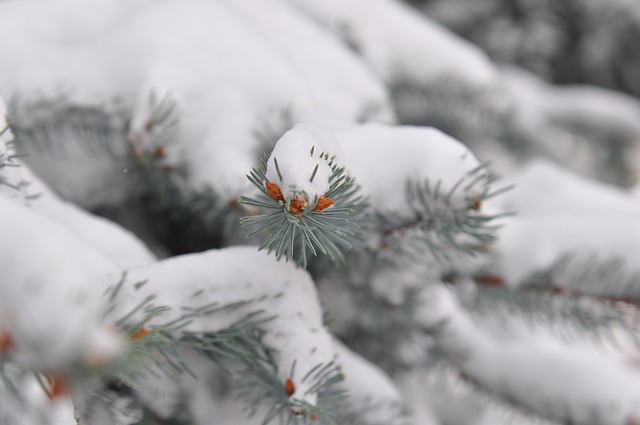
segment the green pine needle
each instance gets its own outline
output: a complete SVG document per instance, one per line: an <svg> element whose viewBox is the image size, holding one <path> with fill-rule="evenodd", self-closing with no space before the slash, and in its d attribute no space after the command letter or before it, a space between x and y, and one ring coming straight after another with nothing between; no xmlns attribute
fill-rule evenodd
<svg viewBox="0 0 640 425"><path fill-rule="evenodd" d="M384 244L408 254L424 253L425 248L438 261L449 263L455 258L473 256L486 249L495 240L498 226L494 224L498 218L507 214L497 215L484 214L481 210L481 203L512 188L506 187L491 191L491 185L497 180L496 176L487 171L486 164L481 164L462 177L447 191L442 191L441 180L434 183L428 181L408 181L406 188L406 201L412 212L411 217L388 214L378 216Z"/></svg>
<svg viewBox="0 0 640 425"><path fill-rule="evenodd" d="M343 263L345 259L345 251L362 245L364 231L366 203L358 194L359 187L355 185L354 179L345 174L345 169L336 165L333 158L324 153L320 156L328 162L332 170L329 180L329 190L324 194L325 198L331 198L335 204L322 211L313 211L318 201L317 196L312 199L305 193L297 194L306 200L309 206L298 216L290 211L290 200L280 201L272 199L265 188L266 176L266 166L269 156L265 156L260 165L252 170L247 176L248 180L261 191L258 199L241 197L239 202L257 208L257 214L241 218L241 223L256 228L247 237L262 233L267 235L260 246L260 250L275 251L276 258L288 261L295 260L298 266L306 268L310 257L320 253L329 257L336 263ZM316 177L317 165L310 177L310 182ZM277 162L274 162L279 178L281 175Z"/></svg>

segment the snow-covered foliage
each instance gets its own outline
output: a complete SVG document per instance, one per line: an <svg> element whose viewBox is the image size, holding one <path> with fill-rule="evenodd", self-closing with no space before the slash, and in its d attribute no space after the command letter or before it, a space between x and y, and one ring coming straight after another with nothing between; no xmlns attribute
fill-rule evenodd
<svg viewBox="0 0 640 425"><path fill-rule="evenodd" d="M23 425L251 425L272 423L370 425L525 424L636 424L640 418L640 388L637 320L640 303L640 199L640 103L633 94L582 85L561 86L512 66L496 66L484 51L400 0L19 0L0 3L0 123L0 423ZM485 47L493 57L509 58L550 76L559 64L547 61L563 49L547 40L567 41L565 30L546 18L569 10L547 1L439 1L410 2ZM499 6L505 3L536 17L531 27L519 28ZM628 74L637 68L633 59L606 64L624 75L618 88L637 87ZM585 71L606 54L577 40ZM631 12L626 29L632 28L639 6L615 0L615 9ZM593 0L570 2L590 15L603 8ZM604 31L596 33L598 44L612 45ZM520 46L529 57L513 59ZM585 18L562 15L567 23Z"/></svg>
<svg viewBox="0 0 640 425"><path fill-rule="evenodd" d="M270 156L267 166L266 178L271 182L277 182L284 198L289 199L297 194L304 194L307 199L323 196L329 189L329 181L332 171L327 160L321 156L329 151L318 130L310 129L299 126L286 132L278 141Z"/></svg>
<svg viewBox="0 0 640 425"><path fill-rule="evenodd" d="M401 78L410 80L416 83L427 83L439 77L446 76L480 84L485 84L494 80L496 76L495 66L489 61L484 53L476 47L464 41L436 23L418 16L401 2L394 0L357 0L346 2L335 0L319 2L310 2L302 0L288 0L293 4L343 39L354 50L388 83ZM475 71L472 74L466 71L471 68ZM362 14L364 8L367 12Z"/></svg>
<svg viewBox="0 0 640 425"><path fill-rule="evenodd" d="M640 83L636 77L640 64L637 51L633 46L638 43L640 20L637 5L633 0L578 0L562 2L545 0L406 0L424 11L431 18L437 20L465 38L480 46L497 62L517 64L551 81L562 83L585 83L598 85L638 95L640 91Z"/></svg>
<svg viewBox="0 0 640 425"><path fill-rule="evenodd" d="M119 130L128 122L131 132L143 131L150 117L149 98L152 93L159 99L169 94L179 105L180 121L179 142L165 147L168 162L174 166L187 166L192 185L210 184L227 199L235 199L246 186L244 174L270 146L261 146L256 133L266 126L275 126L277 131L287 131L289 124L275 124L288 110L294 120L303 120L338 126L364 119L389 121L393 118L385 88L368 69L343 46L278 1L257 2L249 7L227 2L201 0L152 2L141 0L131 2L70 0L58 3L30 1L4 3L0 24L2 40L9 40L16 31L22 31L20 46L3 42L0 88L4 97L19 104L11 118L16 127L61 131L66 137L83 140L74 130L73 111L77 109L109 107L117 112L124 108L129 114L123 119L94 123L106 133L104 143L116 144ZM53 162L32 155L27 160L52 187L67 198L89 207L112 202L128 192L113 189L104 182L116 182L118 187L130 186L122 167L113 167L113 162L103 158L88 160L86 151L69 142L64 146L46 146L54 153L65 149L64 161ZM63 170L73 164L80 177L66 179ZM41 17L25 26L20 25L21 16ZM114 147L117 155L126 155L127 149L123 145ZM56 108L48 108L47 99L60 99ZM67 63L83 62L69 73ZM286 36L281 30L279 22L287 22Z"/></svg>

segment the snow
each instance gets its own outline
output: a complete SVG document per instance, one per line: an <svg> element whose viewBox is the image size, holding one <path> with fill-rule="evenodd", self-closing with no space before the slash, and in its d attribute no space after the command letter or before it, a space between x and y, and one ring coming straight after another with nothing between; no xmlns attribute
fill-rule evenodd
<svg viewBox="0 0 640 425"><path fill-rule="evenodd" d="M625 261L627 273L640 272L640 265L636 254L640 248L640 225L636 217L623 216L618 214L588 215L580 216L570 213L510 218L505 220L505 224L499 234L496 248L499 253L499 271L509 285L517 285L535 272L547 270L564 256L569 255L584 259L594 256L601 260L621 259Z"/></svg>
<svg viewBox="0 0 640 425"><path fill-rule="evenodd" d="M70 397L66 396L51 400L46 395L33 373L27 373L10 364L3 364L3 372L14 383L22 398L21 400L16 399L11 389L6 386L7 381L0 382L0 396L3 400L0 411L0 422L4 424L19 425L77 425L74 415L74 407Z"/></svg>
<svg viewBox="0 0 640 425"><path fill-rule="evenodd" d="M289 199L300 193L307 195L309 201L324 195L329 189L329 178L332 174L332 170L327 160L321 156L329 152L325 140L330 136L320 128L299 124L287 132L279 139L268 160L266 176L269 182L276 183L280 188L285 199ZM276 160L278 165L276 169Z"/></svg>
<svg viewBox="0 0 640 425"><path fill-rule="evenodd" d="M73 204L63 201L46 186L26 165L16 161L19 167L12 167L0 171L0 175L6 176L9 183L27 182L26 186L21 189L21 193L17 193L13 188L7 187L0 188L0 197L8 198L26 205L61 225L116 264L124 268L146 264L156 261L155 257L145 245L134 236L131 232L108 220L91 214Z"/></svg>
<svg viewBox="0 0 640 425"><path fill-rule="evenodd" d="M640 202L632 197L624 189L581 176L548 161L542 160L535 160L528 163L517 172L510 176L508 180L515 185L514 189L495 199L505 211L513 211L519 216L532 216L549 215L558 213L573 214L582 216L599 214L610 215L640 216Z"/></svg>
<svg viewBox="0 0 640 425"><path fill-rule="evenodd" d="M291 378L297 387L295 397L314 403L315 396L304 395L312 382L302 382L302 377L318 364L331 362L334 357L331 338L322 323L322 314L313 282L307 273L289 264L280 262L252 247L236 247L174 257L146 267L131 269L128 276L130 282L148 281L140 290L129 289L128 297L124 295L118 309L126 311L150 295L155 295L154 305L172 307L166 313L153 319L151 325L160 325L179 318L184 314L184 308L195 308L215 302L220 306L241 301L251 301L247 306L234 310L194 318L184 327L183 332L213 332L225 329L251 312L264 311L263 318L277 316L259 326L265 330L264 343L278 350L275 355L281 381ZM294 376L287 376L294 362L296 362Z"/></svg>
<svg viewBox="0 0 640 425"><path fill-rule="evenodd" d="M462 143L434 128L427 127L395 126L373 123L369 123L345 129L336 134L339 147L336 154L338 160L355 179L363 194L369 197L370 203L376 211L384 213L394 212L404 216L411 215L411 211L406 201L406 184L408 180L421 182L428 179L432 186L440 181L441 193L446 193L461 179L480 164L477 159ZM453 203L464 200L454 196Z"/></svg>
<svg viewBox="0 0 640 425"><path fill-rule="evenodd" d="M341 385L349 394L348 410L363 423L382 423L390 425L402 421L403 400L399 390L390 378L380 369L349 349L337 340L334 340L334 347L336 351L336 360L343 370L346 378Z"/></svg>
<svg viewBox="0 0 640 425"><path fill-rule="evenodd" d="M30 209L0 198L0 227L4 243L0 248L0 269L3 275L3 283L0 287L0 324L10 332L13 343L7 357L26 368L38 370L60 370L76 361L86 365L95 361L90 355L99 351L102 359L113 358L101 349L112 344L106 342L109 336L95 334L104 331L101 321L105 306L102 292L107 285L119 279L119 270L100 255L64 228ZM110 339L118 339L117 335L111 334Z"/></svg>
<svg viewBox="0 0 640 425"><path fill-rule="evenodd" d="M503 66L500 70L500 80L514 95L517 102L516 114L526 121L533 123L545 119L551 118L560 122L570 120L582 120L590 124L620 129L629 132L640 133L640 103L633 97L610 90L586 85L551 85L538 77L519 68Z"/></svg>
<svg viewBox="0 0 640 425"><path fill-rule="evenodd" d="M470 84L489 84L495 82L496 70L484 53L476 47L465 41L437 23L413 10L408 6L396 0L353 0L349 1L335 0L310 1L306 0L288 0L340 36L355 49L378 74L387 82L405 79L419 84L429 82L442 77L454 77Z"/></svg>
<svg viewBox="0 0 640 425"><path fill-rule="evenodd" d="M0 169L0 178L20 187L0 186L0 275L0 334L9 333L13 343L0 357L30 370L68 370L78 365L92 369L119 357L127 345L104 318L104 290L129 271L114 313L126 313L146 298L170 308L147 324L157 327L182 317L188 309L248 301L248 305L194 318L175 334L221 331L254 311L262 311L264 342L273 348L280 383L292 378L297 389L293 396L315 404L302 377L312 368L335 360L344 370L351 412L361 420L389 424L398 418L399 403L406 399L420 425L439 423L438 398L426 401L419 373L396 377L402 392L385 373L332 338L323 321L323 313L311 275L247 246L158 260L135 236L109 221L93 216L66 200L91 208L107 204L123 208L136 188L129 172L131 135L143 135L142 151L164 147L166 164L184 172L188 190L208 185L230 201L250 187L244 175L272 148L266 175L289 198L304 192L310 199L326 194L332 169L320 154L327 152L355 178L375 213L414 216L406 198L406 181L428 182L447 194L480 163L462 143L434 128L390 125L395 120L386 84L402 82L418 87L450 81L486 89L500 82L515 102L516 132L528 133L550 152L567 148L568 162L593 165L593 152L584 161L572 143L583 141L566 129L578 124L605 134L622 134L640 153L640 105L634 98L591 87L557 87L515 69L497 70L481 51L397 0L265 0L250 2L195 0L23 0L0 2L0 39L12 41L0 44L0 93L10 102L12 115L23 127L58 124L56 113L32 107L38 102L107 109L115 133L106 138L117 155L87 156L89 141L60 122L65 145L39 151L25 143L27 164ZM402 305L407 289L421 289L418 324L427 330L442 324L440 341L463 372L482 386L550 416L570 413L574 422L588 422L596 409L603 423L624 423L640 415L639 373L631 358L613 350L605 352L583 344L568 347L545 333L494 335L472 320L447 290L433 290L440 270L425 263L377 268L367 283L372 295L392 308ZM512 290L534 272L547 269L566 256L625 260L625 271L640 272L640 201L621 189L586 179L546 162L534 162L509 176L517 188L482 206L483 211L516 211L516 216L505 220L497 241L497 272ZM140 383L139 396L162 417L185 393L197 424L208 424L213 416L232 425L257 422L240 416L240 406L215 392L219 371L209 362L186 357L201 379L147 376ZM341 276L323 277L319 291L333 319L335 333L347 334L359 326L375 329L378 319L358 312ZM151 96L175 100L181 122L174 143L160 147L144 130L152 111ZM426 353L406 346L393 347L408 368L423 365ZM53 425L73 423L71 400L64 397L51 415ZM32 379L23 383L34 391L34 406L42 405L43 395ZM11 153L9 132L0 137L0 155ZM467 207L468 200L458 191L452 203ZM0 101L0 129L4 124L5 107ZM378 408L356 412L368 403ZM0 396L4 401L6 389L0 382ZM475 406L459 414L466 419Z"/></svg>
<svg viewBox="0 0 640 425"><path fill-rule="evenodd" d="M92 1L89 6L77 0L60 0L54 3L32 0L21 2L3 2L0 6L0 39L21 39L21 42L0 44L0 92L7 100L17 95L24 100L63 98L72 104L96 106L110 105L116 100L126 109L134 109L131 130L138 131L149 115L148 100L152 91L159 98L168 95L178 103L181 118L179 144L166 147L168 164L188 166L193 187L208 183L224 197L234 199L248 184L244 176L270 146L262 147L256 133L264 123L286 110L290 110L296 121L314 121L333 126L355 122L368 113L367 119L393 120L386 90L367 68L331 35L291 9L275 1L256 2L247 7L230 2L214 2L199 0L153 2L142 0L131 2ZM104 187L104 181L123 181L121 165L106 162L100 167L94 162L82 161L78 146L68 143L68 161L63 155L58 167L50 160L31 160L38 174L45 175L48 183L67 198L86 206L118 202L117 196ZM74 181L65 180L61 169L73 164ZM269 30L287 20L287 34ZM377 112L371 116L372 104ZM121 197L127 194L121 187Z"/></svg>
<svg viewBox="0 0 640 425"><path fill-rule="evenodd" d="M637 219L640 215L640 202L622 189L582 177L545 161L535 161L510 178L516 187L497 199L503 209L515 212L516 216L504 220L505 224L498 233L497 249L499 253L498 268L509 285L517 285L532 274L549 268L564 257L570 255L584 259L595 257L602 261L617 259L624 260L628 273L640 271L640 264L635 253L640 249L640 227Z"/></svg>
<svg viewBox="0 0 640 425"><path fill-rule="evenodd" d="M543 415L562 418L567 416L580 423L620 424L640 414L640 387L639 383L640 373L627 357L610 353L606 354L586 344L564 345L548 335L513 335L498 337L479 327L463 310L452 294L443 288L438 288L427 295L430 299L425 303L421 322L426 326L445 323L439 337L443 345L449 352L458 353L457 362L465 374L493 392L504 395Z"/></svg>
<svg viewBox="0 0 640 425"><path fill-rule="evenodd" d="M156 260L154 254L130 232L110 221L90 214L74 205L63 201L20 160L13 160L15 166L0 168L0 180L14 186L0 185L0 198L10 199L27 206L60 224L116 264L124 268L135 265L147 264ZM0 98L0 127L4 126L4 105ZM8 131L0 142L9 142L11 135ZM13 154L13 148L6 148L6 153Z"/></svg>
<svg viewBox="0 0 640 425"><path fill-rule="evenodd" d="M500 79L505 88L512 93L517 104L515 109L516 117L524 126L539 127L547 120L555 120L554 124L581 120L592 125L609 128L618 128L622 131L636 133L640 132L640 103L633 97L610 90L586 85L553 85L522 69L512 66L502 66L500 70Z"/></svg>
<svg viewBox="0 0 640 425"><path fill-rule="evenodd" d="M328 152L330 156L335 154L337 164L345 167L346 173L350 174L361 188L361 193L368 197L376 211L411 216L411 210L406 201L406 185L408 181L429 181L431 185L440 184L441 193L447 193L462 179L468 177L469 173L480 165L476 158L462 143L434 128L427 127L393 126L376 123L369 123L343 128L334 132L325 127L318 126L300 125L289 131L278 141L268 162L267 177L270 182L276 182L280 187L286 199L299 191L305 191L310 197L323 195L328 188L328 179L332 171L325 162L317 158L320 152ZM453 204L466 205L466 195L457 192L452 198ZM313 182L309 181L316 164L319 168ZM275 166L276 158L282 175L281 180ZM314 146L314 156L309 154ZM483 188L477 187L479 193Z"/></svg>

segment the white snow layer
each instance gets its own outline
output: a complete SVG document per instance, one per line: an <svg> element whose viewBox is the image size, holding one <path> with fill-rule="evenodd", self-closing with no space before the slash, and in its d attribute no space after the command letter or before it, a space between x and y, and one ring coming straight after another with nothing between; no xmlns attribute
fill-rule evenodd
<svg viewBox="0 0 640 425"><path fill-rule="evenodd" d="M541 139L548 138L545 142L552 146L555 139L562 138L562 129L558 130L558 125L569 124L586 124L605 129L613 129L624 134L640 134L640 103L630 96L610 90L586 85L551 85L540 78L520 68L503 66L499 69L500 80L506 90L512 93L515 104L515 121L524 129L535 132ZM640 144L639 138L636 143Z"/></svg>
<svg viewBox="0 0 640 425"><path fill-rule="evenodd" d="M402 420L402 412L404 405L402 396L393 381L380 369L346 347L336 339L333 340L336 353L336 360L345 372L345 380L341 385L349 395L349 402L346 408L363 423L382 423L391 425Z"/></svg>
<svg viewBox="0 0 640 425"><path fill-rule="evenodd" d="M23 100L59 97L81 105L101 106L117 99L128 108L135 107L131 130L137 131L149 117L148 100L152 91L160 98L167 94L177 101L180 112L180 144L165 147L171 164L187 164L193 185L207 183L226 197L235 198L247 184L245 174L271 146L261 146L256 133L289 112L294 120L316 121L331 126L349 124L363 118L387 121L393 119L386 90L367 67L330 34L277 0L256 1L247 6L228 1L184 0L149 1L59 0L54 2L28 0L0 3L0 39L20 41L0 44L0 93L7 98L17 95ZM122 167L97 169L95 164L83 166L81 161L65 162L63 166L74 169L74 181L63 181L58 172L47 173L47 181L56 191L77 202L86 202L77 194L104 194L106 201L116 202L103 183L117 177L121 182ZM50 165L40 160L35 171L43 176ZM286 21L286 34L279 26ZM79 148L69 143L71 152ZM94 205L101 199L91 199Z"/></svg>
<svg viewBox="0 0 640 425"><path fill-rule="evenodd" d="M323 133L322 129L303 124L299 124L287 132L279 139L268 160L266 178L279 186L285 199L292 197L299 193L305 193L309 200L322 196L329 190L329 178L332 174L332 170L326 159L320 155L329 153L326 140L330 137L328 133Z"/></svg>
<svg viewBox="0 0 640 425"><path fill-rule="evenodd" d="M629 129L633 129L636 133L640 133L640 105L637 100L630 96L615 91L593 86L583 85L553 85L546 82L539 77L522 69L511 66L502 66L499 73L501 82L516 95L518 105L517 112L521 110L534 114L534 110L546 116L553 117L557 120L578 119L593 121L601 125Z"/></svg>
<svg viewBox="0 0 640 425"><path fill-rule="evenodd" d="M40 384L34 374L20 370L13 365L5 363L3 367L3 373L10 378L11 382L15 385L15 389L7 388L7 381L0 382L0 396L2 400L0 411L0 423L10 425L77 425L74 413L74 408L70 396L65 396L50 400L44 392ZM22 398L18 400L13 392L16 388Z"/></svg>
<svg viewBox="0 0 640 425"><path fill-rule="evenodd" d="M265 344L278 350L275 356L283 386L286 378L291 378L296 386L294 396L314 404L316 396L304 396L312 382L302 382L302 377L318 364L327 364L334 359L331 337L322 322L322 314L313 282L306 272L286 263L278 262L266 253L257 251L255 247L235 247L217 250L171 258L143 268L132 269L128 275L131 282L146 280L146 284L141 288L130 292L130 306L124 304L118 307L125 311L150 295L155 295L154 304L172 308L150 323L157 325L180 318L185 312L184 308L195 308L215 303L219 306L250 300L249 304L241 308L195 318L183 329L188 332L214 332L224 329L253 311L264 310L264 317L277 316L259 326L266 331L264 338ZM294 376L288 376L294 362L296 362Z"/></svg>
<svg viewBox="0 0 640 425"><path fill-rule="evenodd" d="M602 261L617 259L624 260L628 272L640 272L640 263L636 254L640 251L640 201L618 188L575 175L547 162L540 161L531 164L512 178L515 188L498 199L504 209L517 213L514 217L505 219L497 241L497 249L499 253L499 269L508 284L517 285L535 272L547 270L556 262L568 255L583 259L592 257Z"/></svg>
<svg viewBox="0 0 640 425"><path fill-rule="evenodd" d="M496 70L486 55L479 48L467 42L439 24L397 0L314 0L287 0L316 19L350 44L385 81L389 82L404 79L417 83L426 83L442 77L452 77L473 84L484 84L496 82Z"/></svg>
<svg viewBox="0 0 640 425"><path fill-rule="evenodd" d="M28 166L15 158L12 162L15 166L0 168L0 181L4 181L8 185L0 185L0 198L12 199L16 202L24 204L65 227L71 232L119 266L124 268L135 265L143 265L155 261L155 257L143 243L127 230L108 220L92 215L72 204L63 201L46 186L31 170ZM0 138L0 149L5 149L5 154L14 154L12 147L8 147L4 144L12 140L10 130ZM4 105L0 97L0 131L5 124Z"/></svg>
<svg viewBox="0 0 640 425"><path fill-rule="evenodd" d="M611 353L607 355L597 351L594 347L583 345L567 346L547 335L498 337L488 333L477 325L464 311L452 294L443 288L433 289L429 295L422 312L421 323L428 327L444 323L439 339L449 352L461 353L457 360L462 371L469 377L492 391L506 396L546 416L559 417L569 417L577 423L624 424L640 415L640 371L631 358Z"/></svg>
<svg viewBox="0 0 640 425"><path fill-rule="evenodd" d="M462 143L434 128L426 127L398 126L371 123L344 129L336 134L337 138L336 156L341 164L346 167L346 172L355 177L356 183L362 187L362 193L369 197L372 207L378 212L395 212L402 215L410 215L411 211L406 202L406 184L408 180L423 182L427 179L432 186L439 182L442 193L446 193L462 178L479 165L477 159Z"/></svg>
<svg viewBox="0 0 640 425"><path fill-rule="evenodd" d="M408 181L421 182L428 181L433 187L439 183L441 193L446 193L480 164L471 151L459 141L434 128L429 127L397 126L375 123L346 127L334 133L318 126L300 124L285 134L277 143L268 162L267 177L269 181L277 183L283 192L285 198L297 190L305 190L311 197L323 195L328 188L328 181L331 171L325 161L317 158L320 152L328 152L331 157L335 155L337 165L345 167L346 173L352 176L361 188L361 193L368 197L373 208L378 212L410 215L411 211L406 201L406 185ZM451 198L454 203L467 201L461 193L457 193ZM313 182L308 181L317 164L318 170ZM282 175L282 180L275 167L276 158ZM310 154L314 147L314 155Z"/></svg>
<svg viewBox="0 0 640 425"><path fill-rule="evenodd" d="M0 232L3 236L3 243L0 247L0 267L4 281L0 288L0 329L9 332L12 344L7 354L8 358L29 369L40 370L60 370L73 363L100 363L113 357L118 350L117 336L111 332L101 323L105 305L103 294L105 288L119 279L121 272L94 250L64 228L29 208L22 206L0 197Z"/></svg>
<svg viewBox="0 0 640 425"><path fill-rule="evenodd" d="M16 161L18 167L8 167L0 171L0 175L7 177L8 182L14 184L25 184L19 191L7 186L0 187L0 197L13 200L26 206L58 223L117 265L124 268L148 264L155 261L155 257L146 246L129 231L106 219L91 214L73 204L63 201L46 186L38 177L33 174L27 165Z"/></svg>
<svg viewBox="0 0 640 425"><path fill-rule="evenodd" d="M560 213L567 213L579 215L610 214L615 215L640 216L640 202L621 188L581 176L548 161L542 160L534 160L508 178L516 187L495 199L505 210L514 212L519 216L524 216Z"/></svg>

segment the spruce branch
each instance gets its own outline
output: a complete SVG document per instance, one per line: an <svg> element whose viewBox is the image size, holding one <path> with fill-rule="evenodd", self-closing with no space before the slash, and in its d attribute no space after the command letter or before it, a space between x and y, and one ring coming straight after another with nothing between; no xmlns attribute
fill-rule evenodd
<svg viewBox="0 0 640 425"><path fill-rule="evenodd" d="M233 202L225 201L209 184L195 189L188 182L188 172L183 165L170 162L166 152L179 141L180 110L176 101L168 95L160 98L151 92L148 102L148 115L144 120L141 128L129 128L125 136L129 146L130 163L128 170L138 184L138 199L147 216L153 218L150 222L154 229L154 235L167 245L173 252L179 254L189 252L221 247L236 229L241 209Z"/></svg>
<svg viewBox="0 0 640 425"><path fill-rule="evenodd" d="M578 256L574 255L565 255L558 259L549 268L534 273L522 282L525 287L538 288L542 290L549 290L561 294L565 293L571 296L590 296L603 301L620 302L636 306L640 305L640 272L629 270L623 259L617 257L605 258L595 254Z"/></svg>
<svg viewBox="0 0 640 425"><path fill-rule="evenodd" d="M152 91L149 96L147 107L149 111L142 124L142 128L131 128L131 122L128 122L127 127L126 138L129 143L131 153L135 161L139 163L146 163L155 161L164 158L166 149L177 142L179 138L180 113L177 102L170 95L166 95L160 98Z"/></svg>
<svg viewBox="0 0 640 425"><path fill-rule="evenodd" d="M475 281L478 286L472 298L465 302L469 312L477 321L488 323L491 327L506 330L519 326L534 330L544 329L563 340L569 342L588 339L599 343L605 341L615 341L619 336L615 330L622 331L636 339L633 319L636 308L625 304L605 301L590 296L562 293L528 285L517 289L505 287L495 279L487 279L483 277L476 277Z"/></svg>
<svg viewBox="0 0 640 425"><path fill-rule="evenodd" d="M340 404L346 395L343 391L334 387L344 379L340 369L335 363L318 364L303 377L301 381L311 383L310 388L302 396L317 395L317 404L313 405L301 398L295 397L295 384L288 379L284 384L277 379L274 364L264 363L251 364L243 376L238 388L246 402L247 408L252 416L259 406L270 406L262 423L267 424L276 418L280 418L280 423L293 424L339 424ZM294 363L292 367L291 375L293 375Z"/></svg>
<svg viewBox="0 0 640 425"><path fill-rule="evenodd" d="M570 422L561 421L557 418L551 418L542 416L528 407L513 400L486 387L467 372L462 370L454 363L447 360L445 356L441 356L438 360L429 366L427 370L432 380L437 380L432 385L436 386L435 391L446 391L446 387L453 385L464 388L473 394L483 408L483 419L489 414L496 419L496 423L501 423L529 425L569 425Z"/></svg>
<svg viewBox="0 0 640 425"><path fill-rule="evenodd" d="M227 362L240 363L239 377L235 387L237 394L244 402L250 416L254 416L259 406L268 408L262 423L266 424L277 418L283 423L291 424L306 423L335 424L338 416L338 404L344 397L343 392L333 387L344 379L336 364L318 365L307 373L301 381L311 383L310 387L303 396L316 395L318 400L315 406L301 398L293 397L295 393L295 385L290 379L282 383L278 377L277 368L273 359L273 350L262 343L263 332L256 328L255 317L256 313L252 313L224 331L212 333L190 333L181 339L180 343L191 347L220 366L228 373ZM292 366L291 377L295 366L295 362ZM270 320L265 318L258 321Z"/></svg>
<svg viewBox="0 0 640 425"><path fill-rule="evenodd" d="M182 307L182 315L169 322L162 322L162 314L168 307L155 305L153 296L148 296L125 312L113 319L125 335L129 335L128 351L125 359L103 373L109 382L134 390L135 397L136 382L147 373L159 373L169 376L184 373L196 377L181 354L184 349L195 351L218 366L237 383L236 388L237 393L247 406L248 413L254 413L258 407L266 407L267 411L263 423L268 423L275 419L288 423L315 423L328 424L337 423L339 401L344 399L344 394L333 387L343 379L338 367L333 364L319 366L313 369L302 379L309 389L305 394L288 394L287 383L280 380L274 356L274 350L263 343L264 332L260 326L276 317L268 316L264 310L250 311L235 322L220 330L213 332L187 331L192 319L224 314L246 308L252 301L248 300L224 304L215 302L196 307ZM125 285L126 273L123 278L104 293L110 303L117 303L120 292ZM88 410L99 401L105 402L104 394L96 394L96 399L87 405ZM317 403L313 405L306 401L307 396L317 396ZM107 318L115 317L114 308L108 308ZM144 286L144 282L138 282L132 287L137 291Z"/></svg>
<svg viewBox="0 0 640 425"><path fill-rule="evenodd" d="M389 87L400 122L406 124L436 127L468 144L481 139L497 140L505 144L509 143L510 132L514 126L514 116L510 101L501 86L473 85L457 77L446 76L437 78L427 83L418 83L399 73ZM513 148L522 150L522 146Z"/></svg>
<svg viewBox="0 0 640 425"><path fill-rule="evenodd" d="M570 254L561 257L552 263L549 267L532 273L519 284L518 289L522 292L538 292L578 299L588 299L609 304L613 306L627 305L635 308L640 307L640 273L628 269L623 259L617 257L603 258L595 254L578 256ZM481 286L505 287L508 285L501 276L490 274L478 274L473 278Z"/></svg>
<svg viewBox="0 0 640 425"><path fill-rule="evenodd" d="M117 99L113 99L100 105L83 104L72 101L64 95L60 95L51 98L27 99L15 96L9 100L7 111L7 120L17 139L28 142L30 149L38 149L53 155L64 156L70 148L67 144L74 143L87 155L93 157L101 157L106 154L112 158L116 158L124 151L125 143L124 131L129 114L128 108Z"/></svg>
<svg viewBox="0 0 640 425"><path fill-rule="evenodd" d="M168 168L161 164L160 159L151 159L134 163L129 172L140 182L139 199L155 231L155 235L176 254L222 247L224 243L236 230L241 210L238 205L223 200L217 192L208 185L195 189L188 186L185 178L178 168Z"/></svg>
<svg viewBox="0 0 640 425"><path fill-rule="evenodd" d="M412 213L411 217L395 214L377 214L382 236L382 249L390 247L408 255L421 255L426 250L438 261L449 263L457 256L473 256L488 249L489 245L496 239L496 232L499 227L493 222L507 214L486 214L481 211L484 202L512 188L505 187L491 191L491 186L498 178L489 172L484 164L472 170L462 177L448 190L443 190L440 181L434 183L427 180L422 182L408 181L406 187L406 199Z"/></svg>
<svg viewBox="0 0 640 425"><path fill-rule="evenodd" d="M306 268L310 257L322 253L338 264L345 262L345 250L361 247L362 243L367 202L357 194L359 187L355 183L354 179L345 173L345 169L336 164L334 158L323 152L320 157L327 162L332 171L329 181L329 188L324 195L311 197L304 191L296 192L286 200L276 183L271 182L266 178L268 155L261 161L259 166L253 169L247 177L252 184L260 190L258 198L240 197L240 203L256 208L255 215L243 217L240 223L258 228L247 237L262 233L269 234L259 248L274 251L277 259L295 260L300 267ZM313 182L318 168L314 168L309 175L309 181ZM277 174L282 177L276 157L274 161Z"/></svg>
<svg viewBox="0 0 640 425"><path fill-rule="evenodd" d="M12 137L12 129L7 125L0 130L0 186L6 186L18 191L28 185L27 181L12 182L2 171L6 168L20 167L20 163L16 161L24 155L16 154L15 151L14 146L17 142Z"/></svg>

